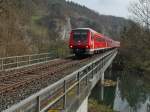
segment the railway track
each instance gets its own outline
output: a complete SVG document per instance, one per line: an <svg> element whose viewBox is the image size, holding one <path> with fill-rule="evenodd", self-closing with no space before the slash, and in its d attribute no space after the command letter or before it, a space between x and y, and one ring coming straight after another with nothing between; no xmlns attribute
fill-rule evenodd
<svg viewBox="0 0 150 112"><path fill-rule="evenodd" d="M5 80L1 83L3 83L2 87L2 89L0 85L0 93L4 93L4 92L12 90L22 86L26 84L28 84L33 81L39 80L41 78L51 77L52 75L62 71L62 70L66 70L64 69L71 67L69 66L74 66L72 65L79 63L77 62L67 62L69 63L65 63L65 65L61 64L60 66L47 66L41 69L42 68L38 69L36 70L38 71L32 70L28 72L22 73L18 75L19 74L15 74L15 75L13 78L11 75L11 79L8 75L7 77L7 81L5 77ZM4 84L5 86L5 87L3 86Z"/></svg>
<svg viewBox="0 0 150 112"><path fill-rule="evenodd" d="M73 69L81 67L78 65L84 64L96 58L97 56L94 57L86 58L80 60L76 60L68 59L57 60L53 62L42 65L39 65L34 67L30 67L26 69L14 71L7 72L3 74L0 74L0 94L1 98L0 103L0 111L1 109L5 109L10 105L11 105L28 96L36 92L44 87L48 86L49 84L54 82L54 81L58 80L64 76L64 74L67 75L67 73L70 73L74 71ZM10 96L14 96L12 97L10 99ZM19 97L16 99L14 98ZM26 90L26 94L25 92Z"/></svg>
<svg viewBox="0 0 150 112"><path fill-rule="evenodd" d="M0 82L4 82L2 81L9 79L10 81L10 78L19 77L23 75L26 75L33 74L34 71L41 71L50 67L55 66L69 62L71 61L69 60L57 60L57 62L51 62L39 65L33 66L34 67L29 67L25 69L21 70L23 69L19 69L16 71L17 70L12 71L14 70L6 72L2 72L0 75Z"/></svg>
<svg viewBox="0 0 150 112"><path fill-rule="evenodd" d="M26 70L13 73L10 73L6 75L4 74L0 76L0 94L5 92L8 91L12 90L21 86L29 83L33 81L38 80L43 77L47 77L52 75L58 72L59 72L64 69L71 66L72 65L77 63L76 61L72 61L68 59L69 60L57 60L57 62L53 63L49 63L42 66L42 65L35 68L28 69Z"/></svg>

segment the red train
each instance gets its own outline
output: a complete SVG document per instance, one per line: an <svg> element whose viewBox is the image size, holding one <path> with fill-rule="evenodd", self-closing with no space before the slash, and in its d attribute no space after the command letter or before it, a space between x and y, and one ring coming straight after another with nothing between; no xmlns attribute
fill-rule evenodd
<svg viewBox="0 0 150 112"><path fill-rule="evenodd" d="M77 55L86 54L93 54L98 52L104 50L120 47L120 42L112 40L112 39L101 34L89 28L76 28L78 29L73 29L70 34L69 46L71 50L71 52Z"/></svg>

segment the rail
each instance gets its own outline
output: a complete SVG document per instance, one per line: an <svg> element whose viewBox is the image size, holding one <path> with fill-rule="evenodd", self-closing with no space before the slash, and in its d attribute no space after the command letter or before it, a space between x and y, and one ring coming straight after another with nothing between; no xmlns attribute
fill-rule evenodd
<svg viewBox="0 0 150 112"><path fill-rule="evenodd" d="M107 62L111 59L110 58L117 54L117 50L113 50L103 54L97 59L91 63L83 67L71 74L67 76L55 83L37 93L24 100L8 109L2 112L45 112L50 109L55 109L57 106L57 110L58 108L63 112L69 104L68 101L71 100L71 96L73 96L73 98L80 95L81 91L88 85L91 79L93 79L94 75L95 74L99 72L100 70L105 64Z"/></svg>
<svg viewBox="0 0 150 112"><path fill-rule="evenodd" d="M38 54L28 55L18 56L8 57L0 58L0 71L10 70L15 69L22 67L23 67L35 64L48 61L49 60L52 58L51 55L51 53L40 53L42 54Z"/></svg>

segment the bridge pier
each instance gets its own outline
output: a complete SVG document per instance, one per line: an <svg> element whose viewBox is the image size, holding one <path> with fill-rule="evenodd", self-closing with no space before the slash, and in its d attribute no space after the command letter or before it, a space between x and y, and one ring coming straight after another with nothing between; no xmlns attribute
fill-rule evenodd
<svg viewBox="0 0 150 112"><path fill-rule="evenodd" d="M101 78L101 83L103 86L105 78L104 77L104 73L102 73Z"/></svg>
<svg viewBox="0 0 150 112"><path fill-rule="evenodd" d="M112 65L111 63L107 70L108 72L108 76L106 77L110 79L111 77L112 79Z"/></svg>
<svg viewBox="0 0 150 112"><path fill-rule="evenodd" d="M79 112L88 112L88 96L87 96L80 106L78 110L76 111ZM101 96L102 97L100 97L103 102L104 98L104 86L103 86L105 78L104 77L105 73L104 75L104 71L101 75L100 73L101 77L101 86L102 84L101 89L101 94L100 92Z"/></svg>
<svg viewBox="0 0 150 112"><path fill-rule="evenodd" d="M82 103L77 111L78 112L88 112L88 97L86 97L84 101Z"/></svg>
<svg viewBox="0 0 150 112"><path fill-rule="evenodd" d="M104 101L104 87L105 86L101 85L101 101Z"/></svg>
<svg viewBox="0 0 150 112"><path fill-rule="evenodd" d="M103 88L105 77L104 73L102 73L101 78L101 98L102 102L104 99L104 86Z"/></svg>

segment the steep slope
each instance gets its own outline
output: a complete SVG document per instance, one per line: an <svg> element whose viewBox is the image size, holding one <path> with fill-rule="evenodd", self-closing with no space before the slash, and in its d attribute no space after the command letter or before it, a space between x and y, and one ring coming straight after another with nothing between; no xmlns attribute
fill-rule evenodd
<svg viewBox="0 0 150 112"><path fill-rule="evenodd" d="M32 53L49 52L59 50L59 51L68 52L63 50L67 48L67 43L69 35L71 28L80 27L90 27L98 31L115 39L119 39L120 35L120 32L126 24L128 20L121 18L110 16L101 15L83 6L81 6L72 2L67 2L64 0L21 0L0 0L0 32L1 30L0 37L0 57L27 54Z"/></svg>
<svg viewBox="0 0 150 112"><path fill-rule="evenodd" d="M72 27L90 27L100 32L113 38L118 40L120 37L120 33L126 25L128 21L129 20L127 20L123 18L111 16L101 15L96 12L89 9L84 6L81 6L72 2L68 2L67 5L68 3L68 7L71 11L71 15L70 13L71 19Z"/></svg>

